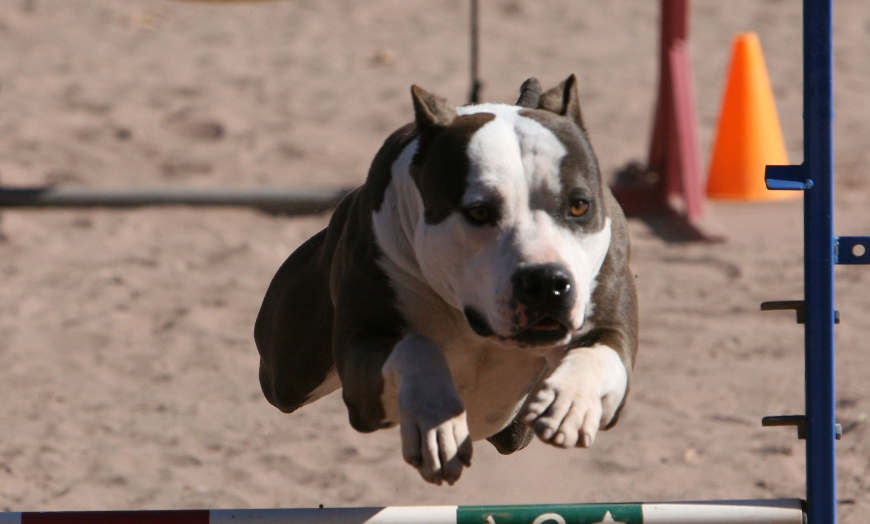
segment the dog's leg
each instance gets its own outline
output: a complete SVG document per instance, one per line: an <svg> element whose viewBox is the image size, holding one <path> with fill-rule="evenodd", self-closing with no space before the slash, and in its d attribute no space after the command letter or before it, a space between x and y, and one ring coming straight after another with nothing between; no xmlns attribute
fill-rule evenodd
<svg viewBox="0 0 870 524"><path fill-rule="evenodd" d="M383 366L385 406L398 405L398 415L401 431L403 458L417 469L426 481L440 485L444 481L451 485L460 477L463 466L470 466L472 446L466 419L465 408L457 392L446 360L440 349L428 338L418 335L409 335L397 344Z"/></svg>
<svg viewBox="0 0 870 524"><path fill-rule="evenodd" d="M592 445L599 429L605 429L615 416L626 394L628 378L625 366L617 351L605 344L599 343L589 347L580 347L569 350L559 359L550 364L553 371L529 402L524 421L534 427L536 433L544 442L560 447L588 447Z"/></svg>

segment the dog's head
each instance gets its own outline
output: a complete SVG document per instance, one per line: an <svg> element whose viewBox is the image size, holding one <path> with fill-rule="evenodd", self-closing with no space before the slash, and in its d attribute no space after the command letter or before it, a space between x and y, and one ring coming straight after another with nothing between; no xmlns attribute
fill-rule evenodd
<svg viewBox="0 0 870 524"><path fill-rule="evenodd" d="M518 105L486 104L454 108L443 99L414 86L412 93L420 142L410 169L424 206L414 237L414 251L426 281L445 301L463 312L470 327L481 337L489 337L507 346L550 347L567 343L574 336L589 328L586 321L592 310L591 298L597 276L610 245L610 221L604 214L601 178L595 155L585 134L577 94L575 76L543 94L535 78L524 83Z"/></svg>

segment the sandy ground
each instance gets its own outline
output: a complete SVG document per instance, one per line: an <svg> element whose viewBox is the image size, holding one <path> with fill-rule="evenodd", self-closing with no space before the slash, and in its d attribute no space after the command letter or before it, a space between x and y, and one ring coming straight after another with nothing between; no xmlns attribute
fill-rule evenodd
<svg viewBox="0 0 870 524"><path fill-rule="evenodd" d="M474 465L455 487L431 487L401 460L396 430L362 436L349 427L341 400L334 395L292 415L279 414L259 393L252 325L265 289L279 264L302 241L325 225L327 216L288 219L243 210L3 211L0 247L0 511L578 502L804 496L804 445L790 428L761 429L761 416L803 412L802 331L790 313L759 313L760 301L802 297L801 205L799 200L774 204L712 204L709 211L730 237L722 244L669 244L653 235L642 222L631 222L641 304L641 345L631 399L620 423L589 450L561 451L536 443L515 456L501 457L486 443L476 446ZM44 184L213 186L275 184L340 187L359 184L385 135L412 117L408 87L416 82L461 104L468 97L467 2L458 0L296 0L235 4L140 0L0 0L0 176L4 185ZM577 72L584 114L605 173L646 154L656 79L656 2L482 1L482 72L485 100L512 102L523 79L535 74L547 86ZM794 0L695 2L692 43L704 158L709 154L732 35L754 29L762 40L792 162L802 159L800 3ZM837 233L870 234L868 124L870 117L870 6L861 0L838 0L835 9ZM866 344L870 334L870 272L862 267L837 268L837 303L844 321L838 328L838 418L846 433L838 445L841 523L863 523L870 508L870 399Z"/></svg>

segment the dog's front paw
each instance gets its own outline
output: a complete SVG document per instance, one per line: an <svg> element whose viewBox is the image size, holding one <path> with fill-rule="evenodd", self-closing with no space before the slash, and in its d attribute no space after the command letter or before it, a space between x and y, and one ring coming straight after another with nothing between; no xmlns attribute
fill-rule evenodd
<svg viewBox="0 0 870 524"><path fill-rule="evenodd" d="M398 344L383 366L385 406L394 406L389 400L391 395L396 394L404 460L419 470L425 481L440 485L445 481L452 485L459 479L464 466L470 466L472 447L464 405L457 392L446 359L437 346L429 339L420 335L409 335Z"/></svg>
<svg viewBox="0 0 870 524"><path fill-rule="evenodd" d="M447 398L434 398L430 397L424 401L419 397L414 401L400 403L400 421L403 456L406 461L417 469L425 480L440 486L445 481L452 486L459 478L463 468L471 465L472 447L464 407L459 397Z"/></svg>
<svg viewBox="0 0 870 524"><path fill-rule="evenodd" d="M625 394L627 383L626 372L618 356L613 350L605 346L594 346L590 348L580 348L569 353L530 399L524 421L533 427L538 437L546 443L565 448L591 446L600 428L605 428L614 417Z"/></svg>
<svg viewBox="0 0 870 524"><path fill-rule="evenodd" d="M603 411L600 395L592 389L579 384L565 384L555 380L547 379L528 404L528 411L524 418L525 422L533 427L539 438L546 443L565 448L574 447L587 447L591 446L600 427L607 424L601 420Z"/></svg>

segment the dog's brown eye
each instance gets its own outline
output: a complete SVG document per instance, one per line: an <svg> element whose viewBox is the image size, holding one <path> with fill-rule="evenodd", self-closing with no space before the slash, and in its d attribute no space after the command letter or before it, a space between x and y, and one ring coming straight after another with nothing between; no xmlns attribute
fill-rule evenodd
<svg viewBox="0 0 870 524"><path fill-rule="evenodd" d="M492 213L490 209L486 206L476 206L466 210L466 214L468 218L472 221L476 223L483 224L490 222L492 218Z"/></svg>
<svg viewBox="0 0 870 524"><path fill-rule="evenodd" d="M588 202L582 199L578 199L571 202L570 211L571 216L577 218L584 216L588 211L590 206Z"/></svg>

